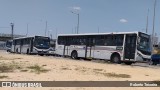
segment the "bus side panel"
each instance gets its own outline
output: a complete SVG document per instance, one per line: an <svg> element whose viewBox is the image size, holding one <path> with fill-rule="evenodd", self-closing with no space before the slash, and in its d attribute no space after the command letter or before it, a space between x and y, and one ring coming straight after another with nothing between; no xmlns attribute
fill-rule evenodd
<svg viewBox="0 0 160 90"><path fill-rule="evenodd" d="M20 53L20 45L15 45L15 51L16 53Z"/></svg>
<svg viewBox="0 0 160 90"><path fill-rule="evenodd" d="M65 46L65 51L63 51L64 55L69 56L70 54L70 46ZM64 50L64 49L63 48L63 50Z"/></svg>
<svg viewBox="0 0 160 90"><path fill-rule="evenodd" d="M15 45L12 44L11 48L11 52L15 52Z"/></svg>
<svg viewBox="0 0 160 90"><path fill-rule="evenodd" d="M29 49L29 45L22 45L22 49L21 52L23 53L27 53L27 49Z"/></svg>
<svg viewBox="0 0 160 90"><path fill-rule="evenodd" d="M94 47L92 45L91 47L87 47L87 57L85 57L90 59L94 58Z"/></svg>
<svg viewBox="0 0 160 90"><path fill-rule="evenodd" d="M114 47L108 46L95 46L95 48L94 57L98 59L108 59L109 60L112 53L113 51L114 53L114 51L110 49Z"/></svg>
<svg viewBox="0 0 160 90"><path fill-rule="evenodd" d="M61 55L63 55L64 47L64 45L56 45L56 54Z"/></svg>
<svg viewBox="0 0 160 90"><path fill-rule="evenodd" d="M94 49L94 55L93 53L94 58L99 59L101 58L101 53L99 49L97 49L101 46L95 46Z"/></svg>
<svg viewBox="0 0 160 90"><path fill-rule="evenodd" d="M123 56L122 51L120 51L116 50L116 47L118 46L95 46L94 54L94 58L99 59L103 59L110 60L111 55L115 52L119 53L121 60L123 57L122 58L122 54Z"/></svg>
<svg viewBox="0 0 160 90"><path fill-rule="evenodd" d="M74 49L75 50L76 50L78 54L78 57L83 57L84 59L85 55L85 50L86 46L82 45L78 46L74 45L71 46L71 50L70 55Z"/></svg>

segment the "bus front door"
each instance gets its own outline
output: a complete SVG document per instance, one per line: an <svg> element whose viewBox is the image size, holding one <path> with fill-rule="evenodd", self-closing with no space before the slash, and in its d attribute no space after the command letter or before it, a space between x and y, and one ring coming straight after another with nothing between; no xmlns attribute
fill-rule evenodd
<svg viewBox="0 0 160 90"><path fill-rule="evenodd" d="M93 48L94 44L93 46L93 37L87 37L87 41L86 45L85 56L86 59L92 59L93 57L93 50L94 52Z"/></svg>
<svg viewBox="0 0 160 90"><path fill-rule="evenodd" d="M135 59L136 43L136 41L137 35L135 34L129 34L127 35L126 36L125 42L124 55L124 59L127 60L131 60L131 61Z"/></svg>
<svg viewBox="0 0 160 90"><path fill-rule="evenodd" d="M70 44L69 46L69 41L70 41L68 37L65 38L67 42L65 42L63 50L63 56L69 56L69 51L70 49L69 48Z"/></svg>

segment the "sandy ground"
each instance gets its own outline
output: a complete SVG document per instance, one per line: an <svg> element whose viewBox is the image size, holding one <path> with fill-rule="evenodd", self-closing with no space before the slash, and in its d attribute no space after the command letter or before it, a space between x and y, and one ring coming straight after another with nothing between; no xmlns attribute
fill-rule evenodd
<svg viewBox="0 0 160 90"><path fill-rule="evenodd" d="M29 55L15 54L7 53L4 51L0 51L0 64L6 64L13 63L19 66L20 68L21 69L17 69L12 72L0 72L0 76L9 76L6 78L1 78L0 81L128 81L156 81L160 81L160 67L153 68L149 67L144 67L136 66L130 65L132 66L118 64L102 63L93 62L89 61L78 60L74 60L67 58L49 56L48 58L47 56ZM65 87L48 88L42 87L44 88L0 88L0 90L10 90L14 89L19 90L29 90L33 89L38 90L76 90L107 90L105 89L114 90L122 90L120 89L127 90L155 90L160 90L160 87L133 87L100 87L102 88L95 87L97 88L89 87L69 87L63 88ZM26 67L37 65L38 65L44 68L45 69L50 70L47 72L43 72L38 74L30 69Z"/></svg>

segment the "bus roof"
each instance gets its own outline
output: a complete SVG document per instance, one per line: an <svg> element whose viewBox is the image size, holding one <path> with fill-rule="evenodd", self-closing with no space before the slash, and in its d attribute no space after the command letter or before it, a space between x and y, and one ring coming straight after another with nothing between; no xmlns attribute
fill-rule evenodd
<svg viewBox="0 0 160 90"><path fill-rule="evenodd" d="M7 40L7 42L12 42L14 40Z"/></svg>
<svg viewBox="0 0 160 90"><path fill-rule="evenodd" d="M139 31L135 31L133 32L117 32L103 33L90 33L76 34L60 34L57 36L75 36L88 35L100 35L113 34L135 34L133 33L138 34ZM142 33L142 32L141 31L141 33ZM145 33L144 32L144 34L145 34Z"/></svg>
<svg viewBox="0 0 160 90"><path fill-rule="evenodd" d="M19 39L30 38L36 37L34 36L30 36L28 37L22 37L12 39L14 40ZM37 36L42 37L46 37L48 36L44 36L36 35Z"/></svg>

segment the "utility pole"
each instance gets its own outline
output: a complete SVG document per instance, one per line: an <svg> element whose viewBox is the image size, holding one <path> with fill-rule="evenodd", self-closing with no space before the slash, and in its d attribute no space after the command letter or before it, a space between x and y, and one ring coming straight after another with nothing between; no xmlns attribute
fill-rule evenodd
<svg viewBox="0 0 160 90"><path fill-rule="evenodd" d="M79 32L79 13L76 15L78 15L78 19L77 30L77 35Z"/></svg>
<svg viewBox="0 0 160 90"><path fill-rule="evenodd" d="M98 28L98 34L99 32L99 26Z"/></svg>
<svg viewBox="0 0 160 90"><path fill-rule="evenodd" d="M152 53L153 51L154 39L154 31L155 19L155 14L156 4L156 0L155 0L154 5L154 11L153 20L153 24L152 37Z"/></svg>
<svg viewBox="0 0 160 90"><path fill-rule="evenodd" d="M28 22L27 25L27 30L26 37L28 34Z"/></svg>
<svg viewBox="0 0 160 90"><path fill-rule="evenodd" d="M14 23L10 23L11 27L11 38L13 41L14 35L13 37L14 29Z"/></svg>
<svg viewBox="0 0 160 90"><path fill-rule="evenodd" d="M52 34L50 34L51 40L52 38Z"/></svg>
<svg viewBox="0 0 160 90"><path fill-rule="evenodd" d="M45 32L45 36L46 36L47 28L47 20L46 22Z"/></svg>
<svg viewBox="0 0 160 90"><path fill-rule="evenodd" d="M72 11L70 12L78 16L78 17L77 30L76 32L78 35L79 31L79 13L76 13Z"/></svg>
<svg viewBox="0 0 160 90"><path fill-rule="evenodd" d="M56 33L55 40L57 38L57 34L58 32L56 27Z"/></svg>
<svg viewBox="0 0 160 90"><path fill-rule="evenodd" d="M148 8L147 16L146 27L146 33L148 33L148 18L149 10Z"/></svg>
<svg viewBox="0 0 160 90"><path fill-rule="evenodd" d="M77 32L77 27L75 27L75 35Z"/></svg>

